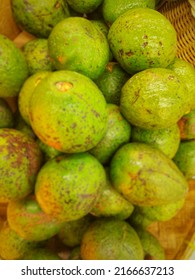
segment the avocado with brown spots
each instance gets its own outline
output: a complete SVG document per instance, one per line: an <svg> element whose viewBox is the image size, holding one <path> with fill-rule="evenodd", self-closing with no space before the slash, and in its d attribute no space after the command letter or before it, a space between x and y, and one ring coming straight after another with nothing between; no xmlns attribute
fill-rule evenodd
<svg viewBox="0 0 195 280"><path fill-rule="evenodd" d="M124 70L131 74L150 68L167 67L172 62L176 55L176 45L177 41L176 36L176 32L173 26L165 16L156 10L148 8L133 8L124 13L117 18L111 26L108 35L108 42L115 58Z"/></svg>
<svg viewBox="0 0 195 280"><path fill-rule="evenodd" d="M124 145L116 152L111 161L110 168L110 176L114 187L129 201L134 205L143 206L151 206L167 204L181 200L185 198L188 192L188 185L185 177L173 161L166 156L158 149L142 143L135 142L133 143L129 143Z"/></svg>
<svg viewBox="0 0 195 280"><path fill-rule="evenodd" d="M90 213L97 217L114 217L123 220L127 219L132 213L134 209L134 206L128 201L113 187L109 177L109 168L106 168L106 183L102 188L100 195Z"/></svg>
<svg viewBox="0 0 195 280"><path fill-rule="evenodd" d="M172 70L163 68L151 68L139 72L132 76L124 85L121 90L120 107L121 112L130 123L136 126L146 129L156 129L167 128L177 123L182 116L190 111L193 96L190 93L182 80Z"/></svg>
<svg viewBox="0 0 195 280"><path fill-rule="evenodd" d="M137 233L132 226L131 226L125 221L120 220L115 218L100 218L91 223L85 232L82 239L81 245L81 249L80 253L83 260L143 260L144 255L142 245Z"/></svg>
<svg viewBox="0 0 195 280"><path fill-rule="evenodd" d="M166 204L153 206L136 206L135 209L134 213L129 219L135 223L133 224L137 223L137 225L141 226L144 224L140 223L139 225L139 220L135 218L137 217L135 216L140 217L142 216L145 220L146 221L150 221L150 223L159 221L163 222L171 220L179 211L183 207L185 202L185 198L179 200L178 201Z"/></svg>
<svg viewBox="0 0 195 280"><path fill-rule="evenodd" d="M5 260L18 260L22 259L23 255L30 250L40 246L39 242L34 242L26 240L19 236L9 225L7 221L5 221L0 231L0 256Z"/></svg>
<svg viewBox="0 0 195 280"><path fill-rule="evenodd" d="M46 240L50 238L58 233L62 227L62 223L50 216L43 212L35 198L34 194L18 200L13 200L8 203L7 214L7 219L10 226L18 235L27 240L32 241L41 241Z"/></svg>
<svg viewBox="0 0 195 280"><path fill-rule="evenodd" d="M131 138L131 142L140 142L148 144L159 149L170 158L173 158L176 153L180 143L180 130L178 125L176 124L175 124L167 128L161 129L147 129L134 126L132 128Z"/></svg>
<svg viewBox="0 0 195 280"><path fill-rule="evenodd" d="M104 95L105 99L106 99L107 103L110 103L118 105L120 104L120 98L122 86L125 84L130 77L130 75L122 69L118 62L109 62L106 67L104 71L100 76L99 78L95 80L95 82Z"/></svg>
<svg viewBox="0 0 195 280"><path fill-rule="evenodd" d="M28 41L23 47L23 51L25 58L27 62L30 75L32 75L40 71L50 71L55 70L52 64L51 60L49 56L48 49L48 40L44 38L35 38L35 39Z"/></svg>
<svg viewBox="0 0 195 280"><path fill-rule="evenodd" d="M110 27L114 21L121 15L131 9L136 8L149 8L154 9L155 7L155 0L122 0L118 1L108 0L104 0L102 6L102 10L103 16L106 22Z"/></svg>
<svg viewBox="0 0 195 280"><path fill-rule="evenodd" d="M17 24L24 30L36 36L36 37L47 38L53 28L57 23L70 15L67 3L63 0L43 0L39 1L35 0L12 0L11 5L14 18Z"/></svg>
<svg viewBox="0 0 195 280"><path fill-rule="evenodd" d="M65 222L80 219L89 213L96 201L103 186L106 182L106 177L104 169L97 159L88 153L76 153L69 155L62 155L50 160L45 163L39 172L35 185L35 193L38 203L45 213Z"/></svg>
<svg viewBox="0 0 195 280"><path fill-rule="evenodd" d="M2 128L0 131L0 175L0 203L6 203L12 200L19 199L24 197L32 192L33 192L35 180L41 166L42 162L42 153L34 139L27 135L27 134L12 128Z"/></svg>
<svg viewBox="0 0 195 280"><path fill-rule="evenodd" d="M98 29L94 25L91 21L85 18L81 17L68 17L57 24L53 29L48 39L49 54L52 60L54 67L59 70L68 70L75 71L87 76L93 80L97 79L103 72L109 60L109 55L110 51L107 39L105 35Z"/></svg>
<svg viewBox="0 0 195 280"><path fill-rule="evenodd" d="M31 99L29 108L31 125L35 133L40 140L46 144L60 151L65 153L84 152L94 147L102 138L106 132L108 120L108 116L105 99L102 93L91 79L79 73L72 71L61 70L48 74L38 85L34 91Z"/></svg>

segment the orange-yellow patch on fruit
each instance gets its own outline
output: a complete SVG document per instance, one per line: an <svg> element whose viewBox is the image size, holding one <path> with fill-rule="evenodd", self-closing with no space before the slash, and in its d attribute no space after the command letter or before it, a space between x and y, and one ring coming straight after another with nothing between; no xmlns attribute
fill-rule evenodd
<svg viewBox="0 0 195 280"><path fill-rule="evenodd" d="M72 88L73 86L73 84L68 82L58 82L55 84L57 89L63 92L65 92Z"/></svg>
<svg viewBox="0 0 195 280"><path fill-rule="evenodd" d="M61 64L63 62L63 58L64 57L60 56L59 55L58 60Z"/></svg>

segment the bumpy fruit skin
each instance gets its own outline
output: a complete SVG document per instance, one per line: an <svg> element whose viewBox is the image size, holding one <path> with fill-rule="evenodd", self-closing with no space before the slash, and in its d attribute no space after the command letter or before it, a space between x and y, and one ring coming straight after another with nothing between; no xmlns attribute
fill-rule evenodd
<svg viewBox="0 0 195 280"><path fill-rule="evenodd" d="M174 158L173 159L176 164L183 173L185 176L187 180L195 180L195 140L189 140L191 141L181 142L178 150Z"/></svg>
<svg viewBox="0 0 195 280"><path fill-rule="evenodd" d="M183 82L172 70L161 68L152 68L140 72L132 76L125 84L122 88L120 102L120 106L121 112L130 123L136 126L147 129L157 129L170 127L178 122L180 118L190 110L192 96L188 94L188 90Z"/></svg>
<svg viewBox="0 0 195 280"><path fill-rule="evenodd" d="M132 128L131 135L131 141L134 142L140 142L148 144L159 149L166 155L170 158L174 157L178 149L180 142L180 131L179 126L176 124L168 128L162 129L156 129L154 130L150 129L146 129L133 126Z"/></svg>
<svg viewBox="0 0 195 280"><path fill-rule="evenodd" d="M12 113L11 109L7 103L3 98L0 98L0 128L12 128L14 125L14 120L13 111Z"/></svg>
<svg viewBox="0 0 195 280"><path fill-rule="evenodd" d="M48 53L48 40L43 38L36 38L36 39L29 41L23 46L23 51L25 58L27 62L30 75L32 75L38 72L39 71L50 71L54 70L51 60Z"/></svg>
<svg viewBox="0 0 195 280"><path fill-rule="evenodd" d="M70 17L65 19L56 25L53 29L48 39L49 54L52 59L54 66L59 70L69 70L78 72L87 76L93 80L98 78L103 72L109 60L109 46L106 38L104 34L100 31L88 20L84 18L80 17Z"/></svg>
<svg viewBox="0 0 195 280"><path fill-rule="evenodd" d="M103 16L107 24L110 25L121 15L129 10L133 8L149 8L154 9L155 7L155 0L135 0L137 1L131 0L123 0L117 1L109 0L105 0L103 1L102 10Z"/></svg>
<svg viewBox="0 0 195 280"><path fill-rule="evenodd" d="M98 161L98 160L88 153L79 153L77 154L59 156L47 162L41 169L38 174L35 186L35 192L38 203L44 212L63 221L72 221L81 218L90 212L98 197L102 187L106 182L106 175L103 166Z"/></svg>
<svg viewBox="0 0 195 280"><path fill-rule="evenodd" d="M195 139L195 109L193 110L187 114L182 116L183 117L179 120L178 124L180 131L180 136L182 140L190 140Z"/></svg>
<svg viewBox="0 0 195 280"><path fill-rule="evenodd" d="M30 100L32 95L34 91L37 86L41 81L43 79L51 72L48 71L38 71L38 72L32 75L26 79L21 88L19 93L18 100L18 105L19 111L22 117L27 124L30 125L29 112Z"/></svg>
<svg viewBox="0 0 195 280"><path fill-rule="evenodd" d="M38 247L38 243L34 242L28 241L19 236L15 231L11 229L7 221L5 221L1 229L0 234L0 255L3 259L8 260L18 260L22 259L23 255L30 250L34 248Z"/></svg>
<svg viewBox="0 0 195 280"><path fill-rule="evenodd" d="M133 142L122 146L115 154L112 159L110 166L110 174L114 187L128 200L135 205L144 206L149 206L160 205L172 202L175 202L186 197L188 190L188 185L184 176L171 159L164 155L161 151L146 144Z"/></svg>
<svg viewBox="0 0 195 280"><path fill-rule="evenodd" d="M162 67L163 68L168 66L176 56L176 31L166 17L157 11L149 8L133 8L119 16L111 26L108 35L108 42L115 58L126 71L131 74L150 68Z"/></svg>
<svg viewBox="0 0 195 280"><path fill-rule="evenodd" d="M172 62L167 68L170 69L176 73L181 80L185 83L189 93L189 95L192 95L191 109L195 109L195 69L193 65L186 61L176 57Z"/></svg>
<svg viewBox="0 0 195 280"><path fill-rule="evenodd" d="M29 75L28 68L25 58L22 52L16 47L12 41L5 36L0 34L0 97L10 97L17 96L21 87L28 76Z"/></svg>
<svg viewBox="0 0 195 280"><path fill-rule="evenodd" d="M129 142L131 133L131 126L128 122L122 115L118 106L114 104L107 104L108 118L108 122L107 129L105 134L98 144L93 148L89 152L96 157L103 165L108 164L111 158L118 148L124 144Z"/></svg>
<svg viewBox="0 0 195 280"><path fill-rule="evenodd" d="M153 206L137 207L136 212L140 214L146 218L147 219L153 222L156 221L163 221L161 222L167 221L174 217L184 205L185 199L182 199L175 202L170 203L157 206Z"/></svg>
<svg viewBox="0 0 195 280"><path fill-rule="evenodd" d="M34 91L30 103L30 123L35 133L42 142L60 151L67 153L84 152L94 147L102 138L106 132L108 116L105 98L94 82L84 75L71 71L65 71L56 71L50 74L44 79L39 84Z"/></svg>
<svg viewBox="0 0 195 280"><path fill-rule="evenodd" d="M80 1L74 0L67 0L67 2L70 6L71 8L77 12L82 13L90 13L96 10L99 5L104 1L102 0L84 0Z"/></svg>
<svg viewBox="0 0 195 280"><path fill-rule="evenodd" d="M12 200L22 198L29 194L33 191L34 187L35 180L41 166L42 160L42 154L37 143L28 135L15 129L10 128L0 129L0 175L1 173L0 182L1 187L0 190L0 203L6 203Z"/></svg>
<svg viewBox="0 0 195 280"><path fill-rule="evenodd" d="M118 105L120 104L120 98L122 86L125 84L130 77L130 75L123 70L117 62L109 62L106 67L104 71L100 76L95 82L104 95L105 99L106 99L107 103L110 103Z"/></svg>
<svg viewBox="0 0 195 280"><path fill-rule="evenodd" d="M91 224L88 228L84 234L81 244L81 255L82 259L87 260L143 260L143 249L139 238L136 232L127 222L112 218L101 218Z"/></svg>
<svg viewBox="0 0 195 280"><path fill-rule="evenodd" d="M38 37L47 38L53 28L57 23L70 15L66 1L62 0L44 0L40 1L34 0L13 0L11 5L13 14L16 22L21 28Z"/></svg>
<svg viewBox="0 0 195 280"><path fill-rule="evenodd" d="M113 217L124 220L128 218L132 213L134 209L134 206L128 201L113 187L109 177L109 170L107 167L106 172L106 183L103 187L100 193L100 195L97 201L91 211L91 212L94 216L101 217Z"/></svg>
<svg viewBox="0 0 195 280"><path fill-rule="evenodd" d="M62 227L62 223L50 216L43 212L36 200L34 196L28 196L22 199L10 201L8 205L7 212L7 219L10 226L15 232L23 238L30 241L41 241L46 240L50 238L59 232Z"/></svg>
<svg viewBox="0 0 195 280"><path fill-rule="evenodd" d="M95 20L94 18L94 20L90 20L90 21L94 26L95 27L101 32L105 35L107 41L107 37L109 29L109 28L102 18L101 19L97 20L99 19ZM112 61L113 60L113 56L111 51L109 47L109 61Z"/></svg>

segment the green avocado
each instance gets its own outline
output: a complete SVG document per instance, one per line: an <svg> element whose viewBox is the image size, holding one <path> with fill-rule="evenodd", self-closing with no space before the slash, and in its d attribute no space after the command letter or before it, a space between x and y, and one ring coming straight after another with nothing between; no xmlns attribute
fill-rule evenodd
<svg viewBox="0 0 195 280"><path fill-rule="evenodd" d="M5 221L0 231L0 256L5 260L20 260L22 259L24 254L29 251L39 246L39 243L37 242L28 241L19 236L9 225L7 221Z"/></svg>
<svg viewBox="0 0 195 280"><path fill-rule="evenodd" d="M132 213L134 209L134 206L128 201L113 187L109 177L109 170L110 169L106 168L106 183L102 188L100 195L90 213L97 217L116 217L116 218L124 220L128 218Z"/></svg>
<svg viewBox="0 0 195 280"><path fill-rule="evenodd" d="M136 228L136 231L141 241L144 251L145 259L160 260L165 260L165 251L163 247L159 241L153 234L148 231L143 229L144 228Z"/></svg>
<svg viewBox="0 0 195 280"><path fill-rule="evenodd" d="M23 47L23 51L25 58L27 62L30 75L32 75L39 71L50 71L54 70L51 60L49 56L48 49L48 40L43 38L37 38L27 42Z"/></svg>
<svg viewBox="0 0 195 280"><path fill-rule="evenodd" d="M133 8L138 8L140 7L144 8L148 8L146 7L153 9L155 8L155 0L122 0L118 1L108 0L104 0L103 3L102 8L103 16L106 22L110 27L114 21L121 15L129 10Z"/></svg>
<svg viewBox="0 0 195 280"><path fill-rule="evenodd" d="M91 224L85 232L82 239L81 245L81 249L80 253L83 260L143 260L144 253L143 252L143 248L140 240L134 228L127 223L126 221L114 218L99 218Z"/></svg>
<svg viewBox="0 0 195 280"><path fill-rule="evenodd" d="M178 150L174 158L173 159L175 163L178 167L183 173L187 180L195 180L195 140L189 140L191 141L187 141L181 142Z"/></svg>
<svg viewBox="0 0 195 280"><path fill-rule="evenodd" d="M23 238L30 241L41 241L46 240L57 234L63 226L61 222L43 212L38 203L33 195L29 195L22 199L17 200L13 200L9 202L7 210L7 219L10 226L15 232Z"/></svg>
<svg viewBox="0 0 195 280"><path fill-rule="evenodd" d="M170 127L162 129L146 129L133 126L132 128L131 137L131 141L134 142L142 142L150 145L159 149L170 158L174 157L178 149L180 142L180 130L178 125L176 124L175 124Z"/></svg>
<svg viewBox="0 0 195 280"><path fill-rule="evenodd" d="M65 153L84 152L96 146L103 137L106 131L108 122L108 115L105 98L94 82L87 77L74 71L60 70L48 74L38 85L33 92L30 102L29 111L30 123L35 133L40 140L46 144L60 151ZM24 113L29 107L24 107Z"/></svg>
<svg viewBox="0 0 195 280"><path fill-rule="evenodd" d="M64 222L66 222L80 219L89 213L98 198L100 192L106 181L105 171L103 167L96 158L88 153L77 153L75 154L59 156L48 161L44 164L39 172L35 185L35 193L37 201L44 212Z"/></svg>
<svg viewBox="0 0 195 280"><path fill-rule="evenodd" d="M0 33L0 97L10 97L17 96L24 82L27 78L29 74L28 69L27 63L23 54L21 50L17 48L13 42L8 38Z"/></svg>
<svg viewBox="0 0 195 280"><path fill-rule="evenodd" d="M42 153L34 139L25 133L15 129L11 128L2 128L0 131L0 171L1 175L0 180L0 203L8 203L9 201L19 199L24 197L32 192L34 188L34 184L38 173L42 163Z"/></svg>
<svg viewBox="0 0 195 280"><path fill-rule="evenodd" d="M53 28L57 23L70 15L67 3L63 0L44 0L40 1L34 0L11 0L11 6L13 15L16 22L22 29L36 36L36 37L47 38Z"/></svg>
<svg viewBox="0 0 195 280"><path fill-rule="evenodd" d="M174 162L158 149L142 143L135 142L133 143L129 143L124 145L116 152L111 161L110 168L110 176L114 187L129 201L133 204L140 206L152 206L165 204L175 202L184 199L188 192L188 185L184 176Z"/></svg>
<svg viewBox="0 0 195 280"><path fill-rule="evenodd" d="M172 70L163 68L151 68L140 72L132 76L124 85L121 90L120 107L121 112L130 123L136 126L146 129L154 129L167 128L177 123L183 115L190 111L192 97L183 81Z"/></svg>
<svg viewBox="0 0 195 280"><path fill-rule="evenodd" d="M87 76L93 80L97 79L103 72L109 60L109 55L110 49L107 40L105 36L101 31L97 29L91 21L85 18L79 17L68 17L57 24L53 29L48 39L49 54L56 69L61 70L70 70L75 71Z"/></svg>
<svg viewBox="0 0 195 280"><path fill-rule="evenodd" d="M155 221L159 221L164 222L169 220L173 218L179 211L184 205L185 199L180 199L178 201L166 204L153 206L138 207L137 211L147 219L153 222Z"/></svg>
<svg viewBox="0 0 195 280"><path fill-rule="evenodd" d="M195 109L195 69L193 65L189 62L180 58L176 57L172 62L167 68L170 69L176 73L179 77L185 83L189 93L189 95L192 95L191 109Z"/></svg>
<svg viewBox="0 0 195 280"><path fill-rule="evenodd" d="M171 23L162 13L150 8L134 8L127 11L118 17L110 27L108 35L108 41L114 57L118 61L122 68L130 74L134 74L143 70L151 68L165 68L172 62L176 55L177 38L175 29Z"/></svg>
<svg viewBox="0 0 195 280"><path fill-rule="evenodd" d="M108 118L108 123L106 132L102 139L100 140L96 146L92 148L92 149L88 151L97 158L101 163L105 165L109 163L110 160L119 147L126 143L128 143L130 139L131 131L131 126L128 122L123 116L120 111L119 106L118 106L114 104L107 104Z"/></svg>
<svg viewBox="0 0 195 280"><path fill-rule="evenodd" d="M123 86L127 81L130 77L130 75L123 70L120 65L116 62L109 62L106 67L104 71L95 82L104 95L105 99L106 99L107 103L110 103L118 105L120 104L120 100L121 90Z"/></svg>

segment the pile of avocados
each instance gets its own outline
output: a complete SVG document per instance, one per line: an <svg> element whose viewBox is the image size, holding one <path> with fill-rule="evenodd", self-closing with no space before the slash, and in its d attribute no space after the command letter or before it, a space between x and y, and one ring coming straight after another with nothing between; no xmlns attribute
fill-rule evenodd
<svg viewBox="0 0 195 280"><path fill-rule="evenodd" d="M123 260L166 259L166 252L159 240L149 229L152 223L168 221L175 217L182 209L189 194L189 182L195 181L195 70L193 65L177 57L177 35L174 27L168 19L156 9L158 0L122 0L118 1L104 0L47 0L43 1L29 0L11 0L11 9L18 28L34 36L19 49L12 40L0 33L0 260ZM16 110L10 104L10 100L16 104Z"/></svg>

